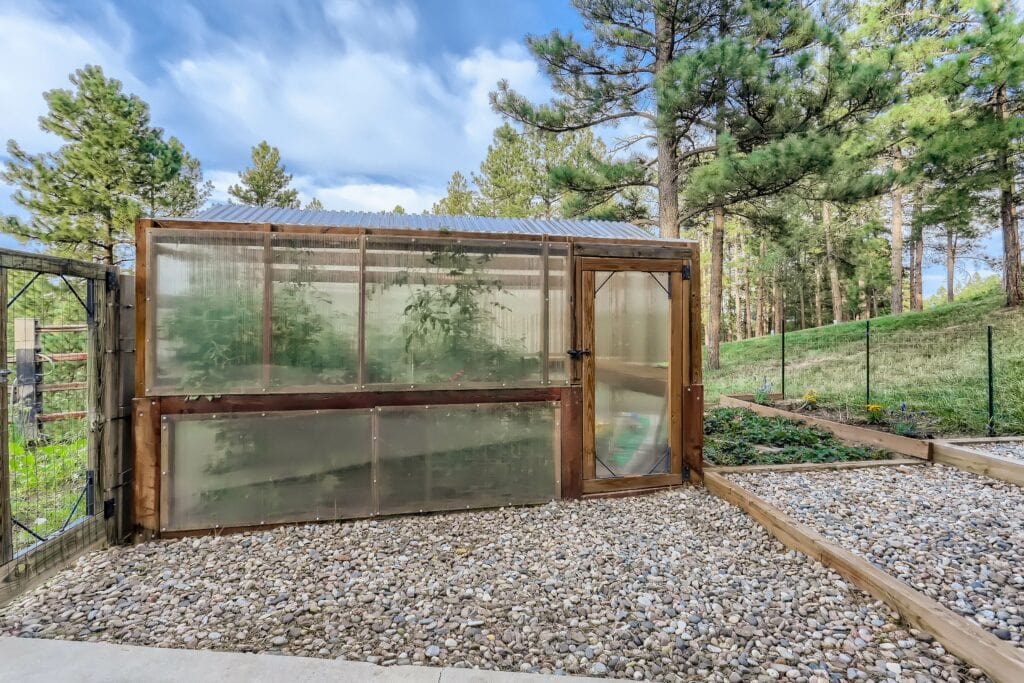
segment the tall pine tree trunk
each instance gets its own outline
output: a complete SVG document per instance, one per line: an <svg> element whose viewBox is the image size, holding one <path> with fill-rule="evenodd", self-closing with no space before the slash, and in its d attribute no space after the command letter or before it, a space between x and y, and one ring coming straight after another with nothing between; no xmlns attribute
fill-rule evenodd
<svg viewBox="0 0 1024 683"><path fill-rule="evenodd" d="M998 156L998 165L1003 178L1000 193L1000 219L1002 231L1004 285L1006 293L1006 306L1018 306L1024 303L1024 290L1022 290L1022 274L1020 245L1015 202L1014 170L1004 149ZM996 106L1001 117L1006 121L1010 115L1008 108L1006 88L1004 84L996 90Z"/></svg>
<svg viewBox="0 0 1024 683"><path fill-rule="evenodd" d="M753 292L750 274L749 259L746 259L744 267L745 318L745 329L747 337L756 336L756 331L754 326L753 307ZM745 238L743 242L745 254Z"/></svg>
<svg viewBox="0 0 1024 683"><path fill-rule="evenodd" d="M866 286L866 280L862 277L858 277L858 289L859 293L858 298L858 319L865 319L870 318L870 314L869 303Z"/></svg>
<svg viewBox="0 0 1024 683"><path fill-rule="evenodd" d="M914 310L920 311L924 309L923 286L923 265L924 249L923 234L919 233L916 238L914 245L915 253L915 267L916 271L913 294L914 304Z"/></svg>
<svg viewBox="0 0 1024 683"><path fill-rule="evenodd" d="M799 329L803 329L806 328L806 312L805 289L805 285L802 270L798 277L799 295L799 321L800 319Z"/></svg>
<svg viewBox="0 0 1024 683"><path fill-rule="evenodd" d="M780 333L784 327L785 321L785 316L783 290L781 283L781 277L780 268L776 266L773 273L773 289L774 311L774 323L773 327L775 333Z"/></svg>
<svg viewBox="0 0 1024 683"><path fill-rule="evenodd" d="M816 263L814 269L814 296L815 318L815 326L820 328L823 324L822 297L821 284L821 268L820 264Z"/></svg>
<svg viewBox="0 0 1024 683"><path fill-rule="evenodd" d="M711 266L709 290L708 339L708 368L715 369L720 368L719 348L721 329L721 322L723 287L723 259L725 219L723 207L714 207L711 243Z"/></svg>
<svg viewBox="0 0 1024 683"><path fill-rule="evenodd" d="M890 266L891 274L891 313L896 314L902 313L903 309L903 189L898 185L893 188L891 195L892 205L891 228L891 262ZM893 158L893 170L898 173L903 169L903 162L901 150L897 146Z"/></svg>
<svg viewBox="0 0 1024 683"><path fill-rule="evenodd" d="M733 244L733 266L731 270L731 290L733 299L735 323L734 326L734 340L739 341L744 339L742 312L742 306L739 282L740 278L739 267L739 242Z"/></svg>
<svg viewBox="0 0 1024 683"><path fill-rule="evenodd" d="M667 126L656 126L659 233L662 238L679 238L679 187L678 183L679 167L678 152L679 140L674 128ZM664 12L655 11L655 75L660 74L673 58L675 39L675 28Z"/></svg>
<svg viewBox="0 0 1024 683"><path fill-rule="evenodd" d="M838 262L835 252L834 237L832 233L831 216L831 205L826 201L822 206L822 218L826 247L826 260L829 273L834 322L843 322L845 318L844 313L844 296L838 270Z"/></svg>
<svg viewBox="0 0 1024 683"><path fill-rule="evenodd" d="M766 259L766 244L764 238L761 238L759 249L759 261L760 265L758 274L757 291L756 316L756 336L764 336L767 332L766 289L765 282L764 269L763 265Z"/></svg>
<svg viewBox="0 0 1024 683"><path fill-rule="evenodd" d="M946 236L946 258L947 302L953 303L955 296L954 292L955 282L955 265L956 253L955 242L952 229L947 229Z"/></svg>

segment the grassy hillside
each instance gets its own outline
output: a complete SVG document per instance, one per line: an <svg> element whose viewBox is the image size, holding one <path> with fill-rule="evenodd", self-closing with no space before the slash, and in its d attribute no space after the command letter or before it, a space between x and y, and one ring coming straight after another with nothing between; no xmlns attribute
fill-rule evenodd
<svg viewBox="0 0 1024 683"><path fill-rule="evenodd" d="M1000 291L987 291L914 313L876 318L870 321L871 402L895 411L904 403L908 411L927 413L919 418L940 434L984 434L987 421L987 379L986 326L993 325L996 428L1000 434L1024 433L1024 312L1004 309ZM821 404L864 416L866 372L865 322L859 321L786 333L786 396L795 399L812 390L819 395ZM705 369L704 379L708 404L715 402L720 394L752 393L766 381L776 393L781 390L780 339L778 335L722 344L720 370Z"/></svg>

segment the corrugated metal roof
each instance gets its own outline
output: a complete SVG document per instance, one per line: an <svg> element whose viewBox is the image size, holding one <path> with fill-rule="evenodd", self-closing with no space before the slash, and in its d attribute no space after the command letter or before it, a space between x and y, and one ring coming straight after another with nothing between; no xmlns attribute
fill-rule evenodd
<svg viewBox="0 0 1024 683"><path fill-rule="evenodd" d="M355 211L340 211L292 209L272 207L258 207L230 204L218 204L187 220L197 221L335 226L346 227L448 230L455 232L500 233L641 239L655 239L651 234L639 227L626 222L595 220L511 218L417 214L375 213Z"/></svg>

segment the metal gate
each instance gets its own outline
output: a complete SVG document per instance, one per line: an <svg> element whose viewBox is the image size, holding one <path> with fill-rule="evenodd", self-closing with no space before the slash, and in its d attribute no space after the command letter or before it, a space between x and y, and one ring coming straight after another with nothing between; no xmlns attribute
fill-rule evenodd
<svg viewBox="0 0 1024 683"><path fill-rule="evenodd" d="M83 549L102 542L115 542L123 536L124 521L126 417L122 350L126 336L121 334L121 289L116 267L0 249L0 329L0 354L5 360L0 372L0 550L0 600L17 592L30 581L63 565Z"/></svg>

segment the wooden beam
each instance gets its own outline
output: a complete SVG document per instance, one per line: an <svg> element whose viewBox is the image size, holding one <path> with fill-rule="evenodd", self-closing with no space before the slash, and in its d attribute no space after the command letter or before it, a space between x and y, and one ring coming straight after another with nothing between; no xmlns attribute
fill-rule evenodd
<svg viewBox="0 0 1024 683"><path fill-rule="evenodd" d="M722 396L719 401L719 406L745 408L760 415L772 417L779 417L799 422L823 429L843 440L857 444L868 445L926 460L931 458L932 446L929 442L870 429L846 424L758 404L743 397L731 396Z"/></svg>
<svg viewBox="0 0 1024 683"><path fill-rule="evenodd" d="M720 473L708 471L705 475L705 485L710 492L743 510L784 544L831 568L866 592L893 608L911 625L932 634L948 651L984 671L995 681L1008 683L1024 681L1024 653L1013 645L998 638L974 622L956 614L941 604L873 565L863 558L833 543L811 528L796 521L752 492L730 481Z"/></svg>
<svg viewBox="0 0 1024 683"><path fill-rule="evenodd" d="M149 398L135 398L132 402L132 422L134 438L133 475L133 521L142 538L149 538L159 533L160 487L160 433L161 399Z"/></svg>
<svg viewBox="0 0 1024 683"><path fill-rule="evenodd" d="M722 466L715 466L709 465L704 468L706 472L715 472L719 474L773 472L783 473L790 472L827 471L876 467L918 465L925 465L926 461L916 458L891 458L882 460L850 461L823 463L801 463L766 465Z"/></svg>
<svg viewBox="0 0 1024 683"><path fill-rule="evenodd" d="M161 397L159 406L162 414L199 414L258 411L262 412L303 410L360 409L382 406L439 405L457 405L466 404L557 401L561 399L562 387L533 387L527 388L437 390L381 391L367 391L340 393L222 395L210 398L204 397L193 398L182 396Z"/></svg>
<svg viewBox="0 0 1024 683"><path fill-rule="evenodd" d="M1024 487L1024 461L992 454L972 449L963 445L956 444L941 440L935 440L931 442L932 448L932 458L934 462L950 465L966 471L1012 483Z"/></svg>
<svg viewBox="0 0 1024 683"><path fill-rule="evenodd" d="M690 277L688 290L690 294L689 312L690 316L689 328L690 332L689 359L689 384L702 385L702 345L701 308L701 284L700 253L695 249L690 265Z"/></svg>
<svg viewBox="0 0 1024 683"><path fill-rule="evenodd" d="M584 479L583 484L583 490L585 494L640 489L656 487L677 486L682 484L682 475L678 473L667 473L669 474L636 475L602 479Z"/></svg>
<svg viewBox="0 0 1024 683"><path fill-rule="evenodd" d="M592 257L635 258L660 258L687 259L691 257L694 250L692 246L673 246L663 245L656 242L650 244L594 244L582 243L577 246L579 256Z"/></svg>
<svg viewBox="0 0 1024 683"><path fill-rule="evenodd" d="M108 273L117 273L116 267L107 265L76 260L41 254L32 254L0 247L0 268L6 268L38 272L53 275L61 275L102 280L106 278Z"/></svg>
<svg viewBox="0 0 1024 683"><path fill-rule="evenodd" d="M8 433L10 418L9 405L10 393L8 385L9 374L5 373L0 379L0 425L3 429L0 439L0 566L7 564L13 557L13 535L10 468L9 463L9 445L10 439ZM8 270L0 265L0 301L3 305L0 309L0 358L7 358L8 290Z"/></svg>
<svg viewBox="0 0 1024 683"><path fill-rule="evenodd" d="M650 258L614 258L592 257L579 257L578 262L580 268L585 271L628 271L651 272L676 272L682 270L683 260L676 259Z"/></svg>
<svg viewBox="0 0 1024 683"><path fill-rule="evenodd" d="M698 484L702 482L704 469L703 452L704 435L703 433L704 393L702 385L688 385L683 389L682 422L683 450L682 455L683 465L689 467L690 474L689 483Z"/></svg>
<svg viewBox="0 0 1024 683"><path fill-rule="evenodd" d="M575 386L561 389L561 417L560 421L561 437L561 498L566 499L577 499L583 494L583 396L581 387Z"/></svg>
<svg viewBox="0 0 1024 683"><path fill-rule="evenodd" d="M583 482L596 478L596 459L595 424L596 413L595 400L595 388L596 382L594 345L595 341L594 319L595 293L595 270L581 270L579 297L580 323L580 335L578 342L585 353L582 360L583 416Z"/></svg>

